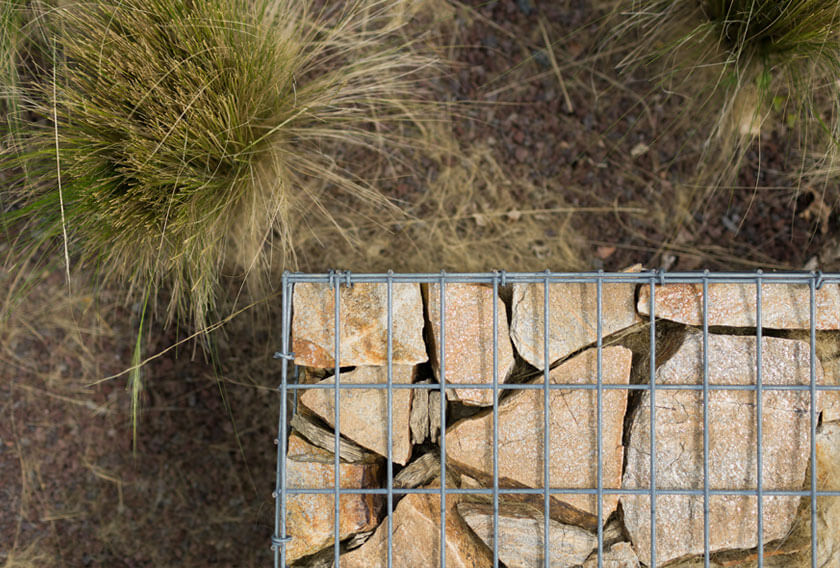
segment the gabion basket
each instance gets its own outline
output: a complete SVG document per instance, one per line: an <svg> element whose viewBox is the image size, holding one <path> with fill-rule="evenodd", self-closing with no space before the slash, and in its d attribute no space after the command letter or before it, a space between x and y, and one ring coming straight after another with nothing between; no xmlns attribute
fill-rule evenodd
<svg viewBox="0 0 840 568"><path fill-rule="evenodd" d="M591 496L595 501L592 551L587 566L603 566L607 546L605 498L645 500L649 527L645 529L646 555L640 555L641 566L657 566L664 533L671 529L662 522L668 495L696 500L689 522L702 524L702 549L693 556L697 565L714 566L717 557L712 545L715 521L712 517L713 501L724 496L745 497L755 500L755 545L738 565L765 566L772 555L765 537L765 511L775 499L795 499L807 525L807 550L798 552L812 568L818 567L818 540L825 537L817 517L820 500L840 497L840 491L819 489L817 466L817 433L821 423L817 398L837 393L839 385L820 383L817 353L818 320L826 309L821 290L840 283L840 274L804 273L710 273L666 273L662 271L567 273L550 272L510 273L499 271L485 273L363 274L336 271L324 274L285 273L282 280L282 346L275 356L280 366L280 405L277 444L275 531L271 539L275 566L287 566L287 547L298 527L287 525L287 505L299 495L331 495L335 504L330 560L337 567L347 544L340 539L340 496L373 494L383 501L380 524L387 548L380 565L390 567L404 565L393 537L393 513L400 500L410 494L435 495L441 502L436 526L439 551L431 551L426 566L447 565L447 498L481 497L492 506L492 536L487 543L490 566L505 566L505 545L500 540L500 511L506 497L520 495L542 504L542 543L537 566L557 566L550 549L550 520L554 499L572 495ZM492 381L452 384L444 380L399 384L393 381L394 323L399 316L393 305L394 287L402 284L425 285L439 306L439 339L434 346L438 377L447 377L447 285L473 284L492 289ZM339 290L364 283L384 285L387 299L386 383L342 384L341 337L342 308ZM401 469L393 460L393 399L402 388L440 392L439 487L394 487L395 472ZM387 398L387 455L381 456L384 472L379 487L345 488L340 481L342 430L340 392L359 388L385 391ZM595 338L588 346L597 362L592 384L553 383L548 376L558 362L550 360L549 342L552 322L550 294L553 285L586 285L593 289ZM334 487L288 487L286 472L287 445L291 428L289 420L299 394L311 389L328 389L334 405L332 462ZM587 487L558 487L550 482L551 440L551 392L594 391L594 481ZM467 388L492 392L492 402L485 411L492 422L492 468L483 487L455 487L448 484L447 431L454 423L446 391ZM716 459L709 434L715 428L709 402L722 391L742 391L754 398L754 438L749 449L756 477L751 487L717 488L710 480ZM499 370L498 330L511 304L501 296L514 285L539 285L544 292L539 317L544 343L539 350L545 356L537 382L504 382ZM645 486L609 485L604 481L604 395L618 390L645 401L645 447L643 469L649 473ZM292 346L293 317L306 318L307 314L292 312L295 286L317 284L336 291L331 309L333 325L331 384L300 384ZM499 445L501 398L525 391L542 394L542 428L533 435L542 440L542 458L531 465L543 480L540 486L510 486L502 482ZM702 407L702 440L695 456L703 475L698 487L676 487L662 478L670 466L657 458L662 430L657 427L657 401L676 391L690 391ZM646 315L635 329L636 336L647 339L646 361L633 361L646 367L647 375L620 385L607 382L603 375L606 330L601 311L613 284L635 286L634 303L646 304ZM669 286L693 290L700 320L683 324L702 347L702 381L697 384L667 384L657 380L659 333L672 317L657 312L657 298L670 290ZM805 421L803 458L809 465L800 488L777 489L768 486L766 461L777 459L764 432L769 395L783 391L801 397L805 404L798 411ZM764 358L768 338L780 336L767 322L766 299L779 286L803 299L797 335L808 351L805 380L800 384L768 383ZM727 333L744 335L754 343L755 375L750 384L725 384L709 380L709 366L717 336ZM758 323L745 335L717 322L721 306L716 306L709 292L725 284L739 287L754 312L750 320ZM622 467L627 471L630 449L625 447ZM626 422L622 436L624 445L629 436Z"/></svg>

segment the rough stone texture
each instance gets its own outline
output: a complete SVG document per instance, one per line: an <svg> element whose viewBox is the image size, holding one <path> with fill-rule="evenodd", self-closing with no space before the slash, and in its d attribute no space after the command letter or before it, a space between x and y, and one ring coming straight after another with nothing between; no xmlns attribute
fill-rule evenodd
<svg viewBox="0 0 840 568"><path fill-rule="evenodd" d="M440 496L432 494L409 494L402 499L393 512L392 527L392 565L396 568L431 567L440 566ZM475 537L456 511L460 496L446 495L446 566L457 568L483 568L493 566L492 558L484 545ZM365 568L387 566L387 521L383 521L373 536L362 547L341 556L339 564L340 568Z"/></svg>
<svg viewBox="0 0 840 568"><path fill-rule="evenodd" d="M504 503L500 505L497 532L499 540L498 551L500 560L509 568L540 568L545 566L544 519L542 511L526 505ZM564 568L581 564L597 545L597 537L581 528L562 524L549 518L549 563L551 567ZM491 504L466 502L458 505L457 509L459 514L480 539L492 550L494 539L493 508Z"/></svg>
<svg viewBox="0 0 840 568"><path fill-rule="evenodd" d="M340 389L340 431L342 435L362 446L386 457L388 448L387 413L387 391L368 389ZM413 389L392 389L392 458L395 463L405 464L411 453L409 417ZM322 418L331 426L335 424L334 389L304 390L299 400L304 406ZM340 384L387 384L387 367L358 367L354 370L340 375ZM403 365L394 365L392 369L392 383L397 384L410 384L414 377L414 367ZM334 384L334 378L322 380L319 384Z"/></svg>
<svg viewBox="0 0 840 568"><path fill-rule="evenodd" d="M640 564L639 560L632 547L631 543L627 542L618 542L604 551L603 568L639 568ZM595 553L583 564L583 568L598 568L598 562L597 553Z"/></svg>
<svg viewBox="0 0 840 568"><path fill-rule="evenodd" d="M788 284L762 284L762 323L764 327L780 329L808 329L810 325L810 291L808 286ZM708 320L710 326L727 326L756 327L756 286L752 284L724 283L709 283ZM703 302L702 284L667 284L655 288L655 313L657 317L692 325L703 325L702 311ZM835 284L825 284L816 293L816 330L840 330L840 287ZM641 286L638 302L638 309L641 314L649 315L650 301L650 286Z"/></svg>
<svg viewBox="0 0 840 568"><path fill-rule="evenodd" d="M441 414L440 409L441 393L433 389L429 394L429 438L431 442L435 444L439 443L441 424Z"/></svg>
<svg viewBox="0 0 840 568"><path fill-rule="evenodd" d="M550 364L577 350L597 341L597 289L595 283L551 283L549 287L549 360ZM544 284L513 284L511 336L518 353L529 363L539 369L544 369ZM634 306L635 284L605 283L602 287L602 336L606 336L630 326L640 321Z"/></svg>
<svg viewBox="0 0 840 568"><path fill-rule="evenodd" d="M286 549L288 563L314 553L333 544L335 496L323 494L295 494L287 496L287 532L293 536ZM314 446L293 433L289 436L286 466L287 488L333 488L335 484L334 464L332 454ZM342 495L339 499L340 514L339 538L344 539L354 534L372 530L377 526L382 499L379 495ZM379 486L380 467L378 463L340 464L340 483L342 488L370 488Z"/></svg>
<svg viewBox="0 0 840 568"><path fill-rule="evenodd" d="M433 443L437 443L440 429L440 393L438 384L438 389L430 389L426 388L412 389L413 395L411 406L410 421L412 444L419 445L428 439ZM416 384L430 384L431 380L420 381Z"/></svg>
<svg viewBox="0 0 840 568"><path fill-rule="evenodd" d="M817 514L817 528L818 532L817 553L819 566L840 566L840 514L840 497L818 497ZM830 491L840 491L840 423L824 424L817 436L817 482L819 490Z"/></svg>
<svg viewBox="0 0 840 568"><path fill-rule="evenodd" d="M551 487L591 488L596 486L597 454L596 431L596 391L563 389L550 391L550 459L549 470ZM499 476L533 488L544 488L543 466L544 446L543 390L522 390L514 393L501 403L498 410L498 452ZM486 412L459 422L447 429L447 459L492 476L493 436L492 413ZM627 400L627 390L619 389L602 391L602 449L603 483L605 488L616 488L620 485L623 454L621 439L623 421ZM578 355L551 371L549 377L553 384L596 384L596 350L592 349ZM606 347L602 351L603 371L602 377L605 384L627 384L630 378L631 351L622 347ZM593 495L555 495L561 500L583 511L594 514L597 510L596 499ZM603 497L603 515L605 520L616 507L618 496ZM513 486L500 479L501 486ZM542 376L532 383L542 383Z"/></svg>
<svg viewBox="0 0 840 568"><path fill-rule="evenodd" d="M656 478L658 487L674 489L703 489L703 392L688 390L657 390L656 395ZM755 489L757 483L755 393L750 391L717 390L709 392L709 480L711 489ZM765 490L798 490L803 482L808 461L809 411L810 393L801 391L764 391L763 396L763 486ZM703 552L703 496L665 495L657 498L657 564L674 558ZM712 496L710 500L710 546L712 551L753 547L757 545L757 506L755 496ZM709 339L709 383L713 385L750 385L756 382L756 341L755 337L711 335ZM762 385L810 384L809 345L800 341L763 337L762 342ZM650 484L650 394L645 392L632 422L623 484L625 488L648 488ZM693 331L673 357L656 371L657 384L702 384L702 335ZM640 559L647 563L650 558L650 502L648 496L622 496L625 523ZM764 542L780 538L787 534L795 517L799 497L765 497L763 504ZM823 370L818 366L819 379Z"/></svg>
<svg viewBox="0 0 840 568"><path fill-rule="evenodd" d="M833 386L840 385L840 334L832 333L818 334L816 348L817 356L823 369L824 377L824 384ZM823 422L831 422L840 420L840 391L824 391L820 393L823 412L822 418Z"/></svg>
<svg viewBox="0 0 840 568"><path fill-rule="evenodd" d="M474 383L493 384L493 288L476 284L454 283L445 286L445 371L447 383ZM499 383L505 382L514 366L513 350L511 346L505 304L498 298L497 303L497 374ZM440 383L440 349L441 329L440 284L433 284L426 287L426 299L432 332L433 344L430 349L434 369ZM448 400L456 400L468 405L489 406L493 404L493 391L478 389L451 389L446 392Z"/></svg>
<svg viewBox="0 0 840 568"><path fill-rule="evenodd" d="M413 391L410 414L410 422L411 440L413 444L418 445L423 443L429 437L429 393L428 389L422 388ZM429 380L419 381L419 384L430 384Z"/></svg>
<svg viewBox="0 0 840 568"><path fill-rule="evenodd" d="M387 284L360 283L350 287L340 286L340 366L387 365ZM335 296L333 288L325 284L301 283L295 285L293 302L294 312L292 335L295 364L314 367L334 367L334 337L335 327L334 308ZM392 338L393 364L412 365L428 360L422 336L424 324L422 303L419 284L392 284L393 334Z"/></svg>

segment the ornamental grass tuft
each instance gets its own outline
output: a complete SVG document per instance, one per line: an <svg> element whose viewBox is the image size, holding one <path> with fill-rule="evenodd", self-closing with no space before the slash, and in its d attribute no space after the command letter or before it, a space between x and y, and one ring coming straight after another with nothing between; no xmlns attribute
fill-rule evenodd
<svg viewBox="0 0 840 568"><path fill-rule="evenodd" d="M406 9L402 0L359 0L319 3L284 0L103 0L45 4L35 0L26 9L37 8L47 47L45 60L35 64L34 79L19 87L18 112L10 112L0 166L8 182L2 204L6 223L23 225L14 248L55 246L65 250L68 270L92 266L103 279L120 281L129 290L149 299L165 288L169 317L203 329L216 308L221 281L230 275L259 285L274 263L294 267L296 231L310 214L329 218L331 201L350 209L356 204L392 209L396 207L363 176L359 156L384 156L410 144L410 132L427 114L426 104L419 100L418 73L432 65L399 33ZM14 128L21 117L26 117L26 128Z"/></svg>
<svg viewBox="0 0 840 568"><path fill-rule="evenodd" d="M669 93L680 97L683 114L695 132L706 137L707 159L699 162L710 171L719 173L723 163L730 174L736 173L746 148L757 139L766 120L772 119L790 134L799 155L818 153L824 160L835 161L840 137L840 84L836 81L840 70L840 2L833 0L630 0L619 4L616 34L630 39L632 47L618 67L626 71L650 76Z"/></svg>

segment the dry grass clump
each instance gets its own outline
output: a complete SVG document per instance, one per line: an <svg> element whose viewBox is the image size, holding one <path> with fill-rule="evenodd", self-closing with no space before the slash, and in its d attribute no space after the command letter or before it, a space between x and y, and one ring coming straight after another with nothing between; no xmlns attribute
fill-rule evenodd
<svg viewBox="0 0 840 568"><path fill-rule="evenodd" d="M271 257L293 266L302 213L330 218L332 202L376 204L381 211L395 208L362 174L367 164L353 161L359 150L381 158L410 143L405 132L425 111L418 99L417 72L431 64L398 35L407 11L402 0L355 0L319 7L292 0L101 0L63 4L40 11L54 56L40 74L49 80L29 84L21 109L40 118L17 133L21 141L3 154L3 174L17 174L4 204L9 219L30 223L24 234L38 246L47 240L64 248L67 264L94 266L105 280L114 278L139 295L154 298L159 287L169 290L168 315L203 327L214 310L222 276L232 276L257 284L268 271Z"/></svg>
<svg viewBox="0 0 840 568"><path fill-rule="evenodd" d="M733 179L748 146L760 136L762 128L768 118L790 133L794 148L800 155L816 151L823 161L834 161L840 139L839 109L840 89L836 79L840 66L840 4L835 0L631 0L620 4L613 21L617 34L632 42L632 47L619 66L624 69L653 76L667 92L680 97L686 122L692 133L706 138L705 155L699 166L715 184Z"/></svg>

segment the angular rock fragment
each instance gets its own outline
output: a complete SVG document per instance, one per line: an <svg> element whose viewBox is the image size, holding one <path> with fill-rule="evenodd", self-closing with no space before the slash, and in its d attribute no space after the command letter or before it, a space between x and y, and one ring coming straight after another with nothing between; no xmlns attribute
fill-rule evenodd
<svg viewBox="0 0 840 568"><path fill-rule="evenodd" d="M334 431L328 430L317 424L313 418L301 412L297 412L291 417L290 426L301 435L310 443L331 453L335 450L335 436ZM370 454L358 445L339 436L339 455L341 460L350 463L360 463L370 459ZM302 411L307 410L301 406Z"/></svg>
<svg viewBox="0 0 840 568"><path fill-rule="evenodd" d="M339 286L340 310L339 314L340 366L387 365L387 284L359 283L351 287ZM327 284L299 283L294 286L294 315L292 328L293 348L296 364L313 367L333 367L335 347L334 289ZM393 363L397 365L411 365L424 362L428 359L422 336L424 323L422 303L419 285L401 283L392 285L392 337Z"/></svg>
<svg viewBox="0 0 840 568"><path fill-rule="evenodd" d="M817 356L823 370L824 380L822 384L834 386L840 385L840 334L832 333L818 334L816 348ZM820 392L822 407L822 422L832 422L840 420L840 390Z"/></svg>
<svg viewBox="0 0 840 568"><path fill-rule="evenodd" d="M500 503L497 532L499 541L498 545L499 559L509 568L540 568L545 566L544 516L541 510L522 504ZM579 527L568 525L549 519L548 549L550 566L565 567L580 565L597 545L597 536ZM457 507L458 513L481 540L492 550L494 538L493 506L488 503L478 503L462 502Z"/></svg>
<svg viewBox="0 0 840 568"><path fill-rule="evenodd" d="M756 440L756 398L754 390L710 390L708 411L709 437L708 463L710 488L714 490L755 490L757 485ZM655 394L656 422L656 487L670 489L703 489L703 392L696 390L657 390ZM808 461L810 394L806 391L765 390L762 396L763 486L764 490L797 490L802 486ZM685 555L702 554L704 548L703 525L703 495L662 495L657 498L657 565ZM715 495L710 497L710 547L713 552L726 549L747 549L757 546L757 500L755 496ZM709 385L754 385L756 381L756 337L709 335ZM809 346L801 341L764 337L762 341L762 385L809 385ZM640 404L632 420L623 486L629 489L650 488L650 393L643 392ZM656 371L657 385L697 385L703 383L702 333L691 332L675 355ZM650 563L650 501L648 495L626 495L621 497L625 523L641 562ZM799 497L765 496L763 502L763 538L765 543L785 536L791 528L799 502ZM817 365L818 378L822 379L822 369Z"/></svg>
<svg viewBox="0 0 840 568"><path fill-rule="evenodd" d="M549 288L549 347L549 365L577 350L597 341L597 288L595 283L550 283ZM545 365L544 350L544 285L540 283L530 284L513 284L511 337L518 352L527 362L539 369L543 369ZM604 337L641 321L636 312L634 301L635 285L628 283L603 283L602 288L602 336Z"/></svg>
<svg viewBox="0 0 840 568"><path fill-rule="evenodd" d="M412 444L417 445L423 444L429 436L430 419L429 414L429 389L425 388L413 389L410 414L410 427ZM430 380L426 379L417 383L419 384L431 384Z"/></svg>
<svg viewBox="0 0 840 568"><path fill-rule="evenodd" d="M595 390L552 389L549 396L550 403L549 471L551 487L590 488L597 486L597 395ZM544 417L543 410L544 392L540 390L518 390L498 406L498 476L529 487L544 488ZM493 416L489 411L461 421L448 428L446 434L447 458L457 465L462 465L488 475L493 474ZM611 389L602 392L602 453L603 483L605 488L616 488L620 485L623 450L621 439L622 427L627 400L627 390ZM550 371L549 379L553 384L595 384L597 372L597 351L591 348ZM632 353L623 347L607 347L602 350L602 379L604 384L628 384ZM583 494L555 495L553 496L585 512L595 514L597 510L596 496ZM609 494L603 498L603 520L616 508L618 497ZM512 486L500 478L501 486ZM543 383L541 375L534 383Z"/></svg>
<svg viewBox="0 0 840 568"><path fill-rule="evenodd" d="M414 460L399 472L393 479L393 488L413 488L430 483L437 476L439 479L441 471L439 458L435 452L429 452Z"/></svg>
<svg viewBox="0 0 840 568"><path fill-rule="evenodd" d="M287 511L286 523L287 531L292 537L286 548L288 563L314 553L333 544L334 530L334 494L292 494L287 497L286 505ZM309 444L293 432L289 437L286 464L287 488L333 488L335 484L334 462L332 454ZM355 534L371 530L377 526L382 503L381 495L353 495L339 496L339 539L343 540ZM350 464L342 463L339 467L341 488L377 488L380 468L378 461L369 463Z"/></svg>
<svg viewBox="0 0 840 568"><path fill-rule="evenodd" d="M810 290L808 285L764 283L762 287L762 327L778 329L808 329L810 325ZM709 283L708 288L708 321L710 326L757 327L756 320L757 285L749 283ZM703 303L702 284L667 284L655 287L654 309L657 317L691 325L703 325ZM816 309L815 325L818 330L840 330L840 287L835 284L825 284L815 293ZM650 286L641 286L638 301L639 314L650 315Z"/></svg>
<svg viewBox="0 0 840 568"><path fill-rule="evenodd" d="M445 285L445 371L447 384L458 383L475 383L492 384L494 368L493 349L493 289L482 285L463 283L453 283ZM497 373L498 383L505 382L514 366L513 350L511 346L505 304L498 297L496 301L497 319L496 339L497 343ZM440 305L440 284L433 284L426 287L426 299L434 344L430 348L434 370L440 383L441 310ZM447 398L470 405L489 406L493 404L493 391L486 389L447 389Z"/></svg>
<svg viewBox="0 0 840 568"><path fill-rule="evenodd" d="M402 499L393 512L392 525L392 565L396 567L440 567L440 496L435 494L409 494ZM485 568L493 565L492 558L486 548L473 534L455 510L460 498L456 495L446 495L446 565L458 568ZM367 568L387 565L387 521L383 521L373 536L361 547L341 556L339 564L340 568Z"/></svg>
<svg viewBox="0 0 840 568"><path fill-rule="evenodd" d="M429 438L431 442L436 444L439 443L441 424L441 416L440 407L441 395L440 391L432 390L429 394Z"/></svg>
<svg viewBox="0 0 840 568"><path fill-rule="evenodd" d="M840 497L830 496L818 497L817 506L817 559L818 566L840 566L840 514ZM816 445L817 459L817 482L818 490L825 491L840 491L840 423L823 424L822 430L818 433Z"/></svg>
<svg viewBox="0 0 840 568"><path fill-rule="evenodd" d="M639 568L640 564L639 560L630 543L628 542L618 542L605 550L602 565L603 568ZM598 568L598 560L597 551L583 564L583 568Z"/></svg>
<svg viewBox="0 0 840 568"><path fill-rule="evenodd" d="M388 450L388 416L387 412L388 396L386 390L361 389L348 389L340 388L340 434L386 458ZM392 449L392 458L395 463L405 464L411 452L409 417L413 389L392 389L391 399ZM335 392L332 388L304 390L300 398L301 404L323 419L332 427L335 423ZM354 371L340 373L340 384L387 384L387 367L357 367ZM392 384L411 384L414 377L414 367L403 365L394 365L392 369ZM333 378L322 380L319 384L334 384Z"/></svg>

